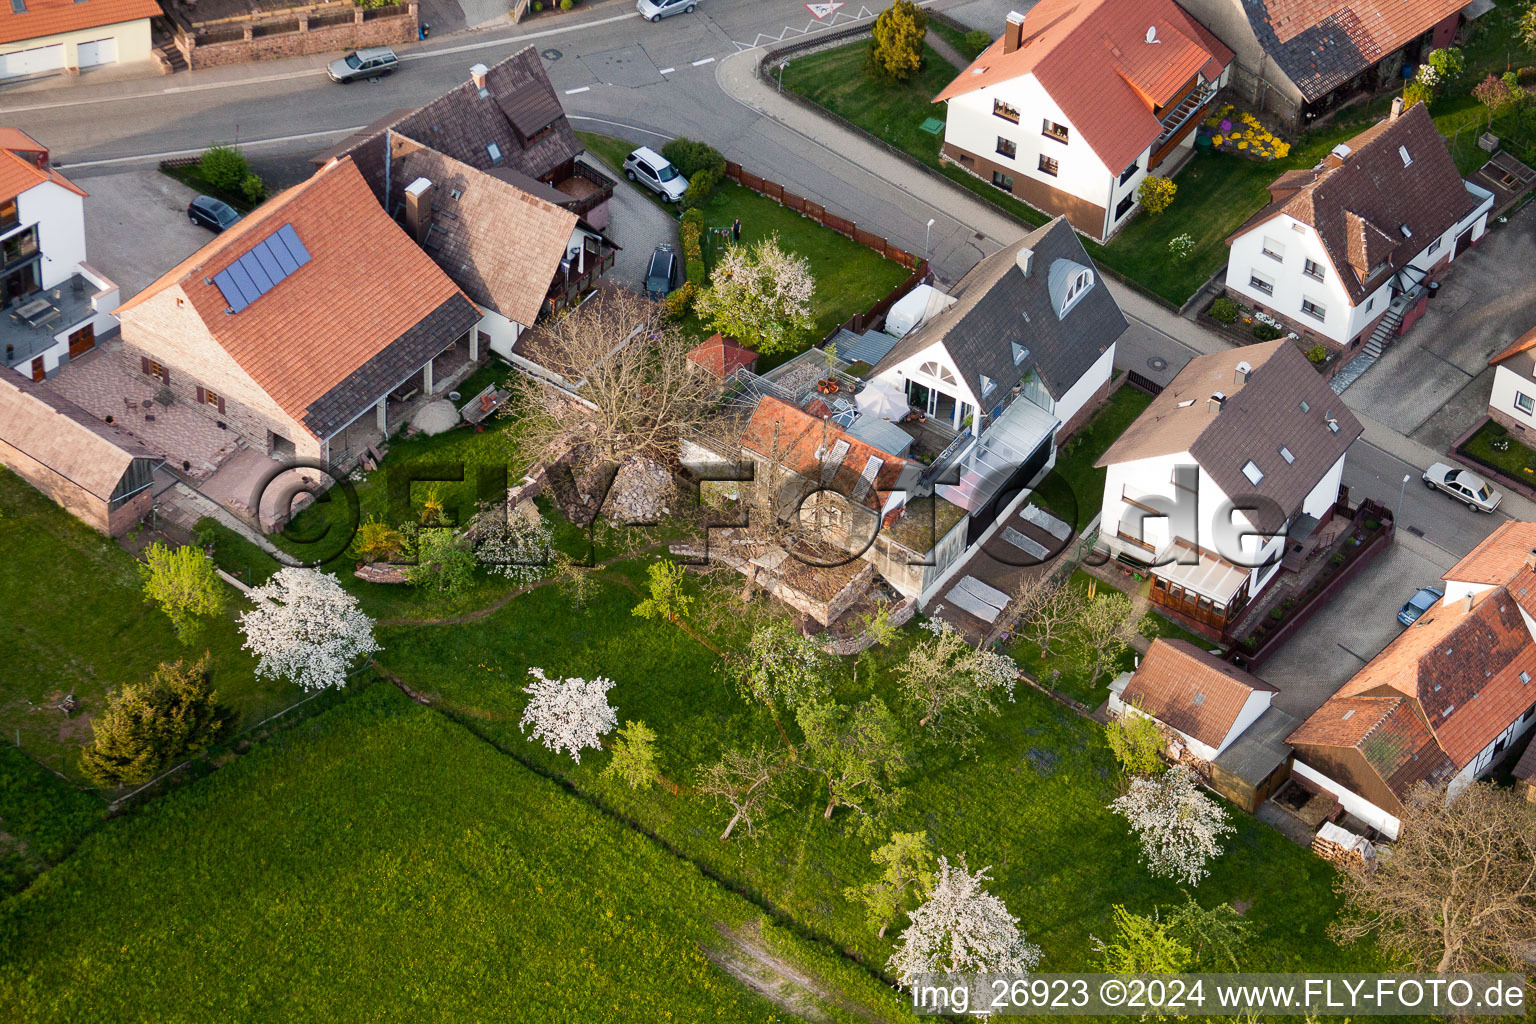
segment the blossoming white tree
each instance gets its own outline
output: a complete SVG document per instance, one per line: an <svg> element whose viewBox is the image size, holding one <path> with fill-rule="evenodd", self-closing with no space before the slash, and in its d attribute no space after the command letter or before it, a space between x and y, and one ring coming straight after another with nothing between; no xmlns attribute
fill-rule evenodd
<svg viewBox="0 0 1536 1024"><path fill-rule="evenodd" d="M814 322L810 305L816 286L807 260L783 251L775 234L749 245L732 246L718 262L711 277L711 286L699 296L694 305L700 316L717 331L735 337L764 354L793 351Z"/></svg>
<svg viewBox="0 0 1536 1024"><path fill-rule="evenodd" d="M909 914L910 921L886 966L897 974L899 984L910 988L916 978L925 973L975 973L1026 974L1037 967L1041 950L1027 939L1001 899L985 890L982 883L991 880L987 867L971 873L962 854L958 867L940 856L929 898Z"/></svg>
<svg viewBox="0 0 1536 1024"><path fill-rule="evenodd" d="M932 634L932 639L915 644L898 670L902 698L919 716L918 725L957 745L963 751L972 747L981 735L977 720L983 713L995 715L1000 711L995 697L1000 694L1012 702L1019 671L1012 658L989 650L973 648L946 622L937 618L925 621L919 627Z"/></svg>
<svg viewBox="0 0 1536 1024"><path fill-rule="evenodd" d="M255 607L241 615L240 624L245 637L243 646L258 656L257 676L286 678L309 690L345 686L347 671L355 658L381 650L373 634L373 622L357 608L357 599L342 588L335 576L311 568L287 567L278 570L266 584L251 591Z"/></svg>
<svg viewBox="0 0 1536 1024"><path fill-rule="evenodd" d="M607 702L607 692L616 684L610 679L599 677L589 681L573 677L558 680L547 677L541 668L531 667L528 672L536 681L523 689L531 697L519 724L526 735L532 726L531 740L541 740L547 749L568 752L578 764L583 749L601 749L603 735L614 730L617 724L616 710Z"/></svg>
<svg viewBox="0 0 1536 1024"><path fill-rule="evenodd" d="M1160 776L1133 778L1128 792L1110 805L1111 809L1125 817L1139 839L1143 861L1154 874L1177 879L1194 886L1208 874L1207 861L1223 852L1221 837L1234 831L1221 807L1199 788L1194 773L1186 766L1176 765Z"/></svg>
<svg viewBox="0 0 1536 1024"><path fill-rule="evenodd" d="M533 502L526 500L513 508L507 508L505 503L489 502L483 506L474 523L475 557L488 573L500 575L519 585L526 585L542 578L550 564L552 556L552 532Z"/></svg>

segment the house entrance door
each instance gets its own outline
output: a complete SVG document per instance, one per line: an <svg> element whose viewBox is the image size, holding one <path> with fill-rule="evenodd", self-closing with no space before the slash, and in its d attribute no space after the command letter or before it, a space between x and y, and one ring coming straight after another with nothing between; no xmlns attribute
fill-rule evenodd
<svg viewBox="0 0 1536 1024"><path fill-rule="evenodd" d="M94 324L89 324L70 335L68 352L71 360L76 358L95 347Z"/></svg>
<svg viewBox="0 0 1536 1024"><path fill-rule="evenodd" d="M31 364L32 380L39 382L45 380L46 375L44 358L40 356L33 359Z"/></svg>

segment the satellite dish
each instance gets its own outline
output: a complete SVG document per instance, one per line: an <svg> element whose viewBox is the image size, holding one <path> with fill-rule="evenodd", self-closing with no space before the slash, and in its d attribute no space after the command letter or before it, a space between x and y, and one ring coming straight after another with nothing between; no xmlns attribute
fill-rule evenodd
<svg viewBox="0 0 1536 1024"><path fill-rule="evenodd" d="M1148 44L1155 44L1161 42L1156 38L1157 32L1155 25L1148 28L1145 39Z"/></svg>

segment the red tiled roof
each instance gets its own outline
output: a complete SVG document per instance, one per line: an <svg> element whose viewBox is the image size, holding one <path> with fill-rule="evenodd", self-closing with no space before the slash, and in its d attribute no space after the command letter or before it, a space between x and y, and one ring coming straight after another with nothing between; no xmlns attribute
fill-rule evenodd
<svg viewBox="0 0 1536 1024"><path fill-rule="evenodd" d="M0 127L0 201L12 199L39 184L50 181L85 197L87 193L51 166L48 161L48 150L20 129Z"/></svg>
<svg viewBox="0 0 1536 1024"><path fill-rule="evenodd" d="M1512 520L1503 523L1442 576L1442 580L1497 586L1511 581L1523 566L1527 557L1536 551L1536 523Z"/></svg>
<svg viewBox="0 0 1536 1024"><path fill-rule="evenodd" d="M1042 0L1028 12L1023 25L1023 45L1011 53L1004 53L1004 39L997 40L935 98L935 103L1032 73L1066 115L1069 121L1110 170L1119 172L1160 136L1162 128L1152 109L1171 100L1198 71L1213 82L1233 59L1233 52L1171 0ZM1148 28L1156 29L1156 43L1147 43Z"/></svg>
<svg viewBox="0 0 1536 1024"><path fill-rule="evenodd" d="M1391 792L1403 801L1420 782L1437 783L1450 777L1455 769L1417 712L1413 702L1405 697L1353 697L1335 696L1327 701L1286 739L1291 745L1356 749ZM1358 780L1340 780L1359 785Z"/></svg>
<svg viewBox="0 0 1536 1024"><path fill-rule="evenodd" d="M32 39L55 34L160 16L161 11L157 0L47 0L26 0L26 11L19 13L9 10L0 16L0 44Z"/></svg>
<svg viewBox="0 0 1536 1024"><path fill-rule="evenodd" d="M687 354L688 359L723 380L738 369L754 365L757 358L757 353L733 339L728 339L717 332Z"/></svg>
<svg viewBox="0 0 1536 1024"><path fill-rule="evenodd" d="M874 447L845 433L830 421L816 417L773 397L764 397L759 402L746 428L741 442L744 447L774 461L802 477L821 482L824 487L850 499L860 490L860 479L872 463L878 467L872 486L857 500L877 513L881 511L888 493L899 486L899 479L908 462ZM846 453L836 460L834 454L843 444L847 445Z"/></svg>
<svg viewBox="0 0 1536 1024"><path fill-rule="evenodd" d="M349 158L343 158L262 205L116 310L130 320L135 308L168 288L180 287L212 336L279 406L300 422L307 422L315 403L436 312L455 301L467 309L471 323L479 316L470 301L384 211ZM212 279L285 224L290 225L312 258L237 314L226 313L227 301ZM454 322L462 320L465 309L455 309Z"/></svg>
<svg viewBox="0 0 1536 1024"><path fill-rule="evenodd" d="M1220 747L1253 692L1277 692L1274 687L1184 640L1155 639L1122 694L1122 699L1174 729L1214 748Z"/></svg>

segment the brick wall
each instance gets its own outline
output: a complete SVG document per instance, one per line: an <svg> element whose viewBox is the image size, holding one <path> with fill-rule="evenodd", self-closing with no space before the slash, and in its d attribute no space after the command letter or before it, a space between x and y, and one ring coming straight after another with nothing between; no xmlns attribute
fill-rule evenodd
<svg viewBox="0 0 1536 1024"><path fill-rule="evenodd" d="M1051 215L1064 214L1073 227L1096 239L1102 238L1105 229L1106 213L1104 208L1047 184L1014 167L998 164L980 155L963 150L946 141L942 147L942 157L990 184L994 171L999 171L1013 178L1013 195L1024 202Z"/></svg>
<svg viewBox="0 0 1536 1024"><path fill-rule="evenodd" d="M152 489L146 488L116 510L109 512L109 503L90 493L8 443L0 440L0 463L5 465L73 516L97 530L112 536L119 536L148 513L152 502Z"/></svg>
<svg viewBox="0 0 1536 1024"><path fill-rule="evenodd" d="M199 45L183 36L179 37L178 44L192 69L235 64L367 47L404 44L418 40L418 6L412 3L408 14L362 20L363 10L359 7L351 24L308 28L307 19L300 19L301 31L233 41Z"/></svg>

